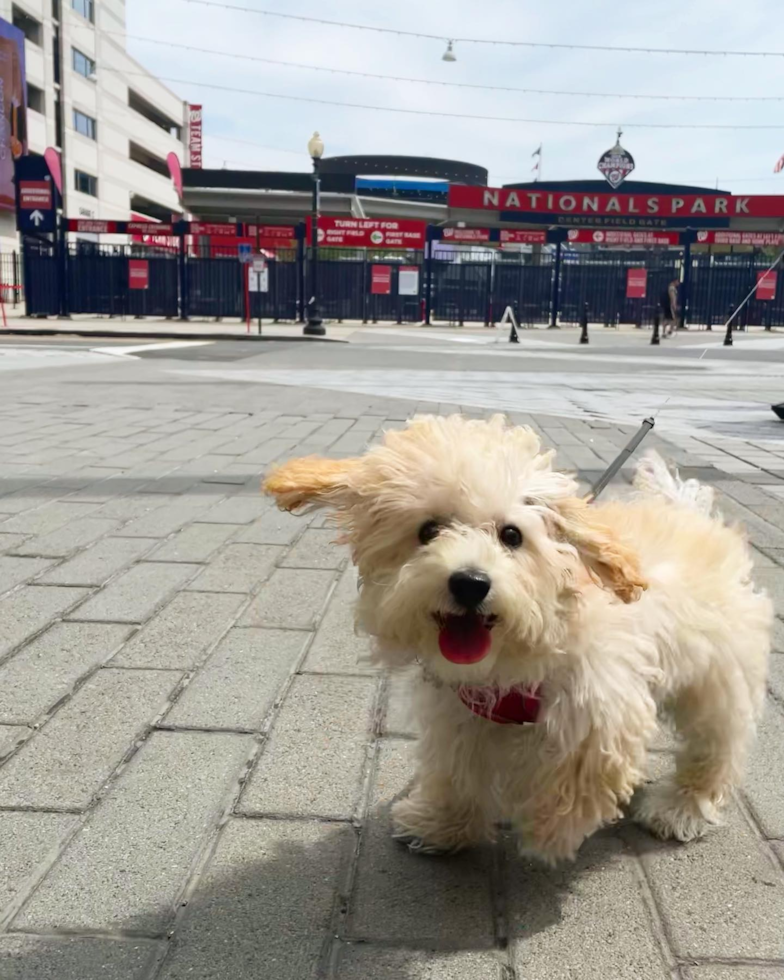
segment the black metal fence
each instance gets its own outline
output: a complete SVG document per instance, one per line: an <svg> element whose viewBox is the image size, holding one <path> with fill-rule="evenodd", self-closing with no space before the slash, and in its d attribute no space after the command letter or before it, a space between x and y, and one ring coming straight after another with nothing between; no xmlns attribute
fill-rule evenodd
<svg viewBox="0 0 784 980"><path fill-rule="evenodd" d="M688 324L710 327L725 322L729 307L736 307L754 287L759 273L771 266L772 255L761 251L715 255L679 249L600 249L547 245L516 253L475 247L427 256L423 251L386 254L368 249L321 249L318 262L318 298L323 316L332 321L397 322L495 323L511 305L522 325L578 322L586 303L593 323L650 325L670 281L679 278ZM290 321L301 319L309 294L312 257L303 249L280 250L266 258L266 273L257 278L240 262L236 249L222 247L218 252L184 247L177 251L138 245L111 246L88 242L69 243L62 253L56 244L27 241L22 255L28 315L49 316L65 313L141 317L259 318ZM784 326L784 270L780 269L774 300L751 299L738 319L741 325ZM630 268L646 271L646 294L644 299L627 298L627 279ZM21 277L4 263L0 269L0 289Z"/></svg>

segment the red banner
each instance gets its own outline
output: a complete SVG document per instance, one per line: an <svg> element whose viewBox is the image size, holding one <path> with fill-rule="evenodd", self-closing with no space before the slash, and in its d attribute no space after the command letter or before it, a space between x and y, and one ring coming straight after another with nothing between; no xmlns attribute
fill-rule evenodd
<svg viewBox="0 0 784 980"><path fill-rule="evenodd" d="M513 243L522 244L542 244L546 243L547 234L546 231L530 231L510 229L501 229L500 234L500 242L503 244L509 244Z"/></svg>
<svg viewBox="0 0 784 980"><path fill-rule="evenodd" d="M572 244L599 244L611 246L646 245L677 245L681 242L679 232L654 231L569 229L567 234L568 242Z"/></svg>
<svg viewBox="0 0 784 980"><path fill-rule="evenodd" d="M371 265L371 294L376 295L389 295L391 292L391 266L387 265Z"/></svg>
<svg viewBox="0 0 784 980"><path fill-rule="evenodd" d="M145 290L149 288L149 264L148 260L142 259L128 259L128 289Z"/></svg>
<svg viewBox="0 0 784 980"><path fill-rule="evenodd" d="M202 105L196 105L190 104L188 107L188 134L189 166L192 168L202 168Z"/></svg>
<svg viewBox="0 0 784 980"><path fill-rule="evenodd" d="M697 231L697 244L736 245L745 245L759 247L784 245L784 234L773 232L749 232L727 231Z"/></svg>
<svg viewBox="0 0 784 980"><path fill-rule="evenodd" d="M486 228L444 228L442 232L442 241L465 243L477 243L489 242L490 238L490 230Z"/></svg>
<svg viewBox="0 0 784 980"><path fill-rule="evenodd" d="M776 271L761 271L757 273L757 279L756 298L759 300L774 300L776 295L777 275Z"/></svg>
<svg viewBox="0 0 784 980"><path fill-rule="evenodd" d="M105 234L116 233L117 226L117 222L87 219L68 219L67 224L67 230L70 232L77 232L97 234Z"/></svg>
<svg viewBox="0 0 784 980"><path fill-rule="evenodd" d="M542 191L461 185L449 185L448 207L460 209L506 211L534 214L624 216L671 218L698 218L764 217L784 217L784 195L766 196L701 195L627 194Z"/></svg>
<svg viewBox="0 0 784 980"><path fill-rule="evenodd" d="M198 236L223 237L237 237L237 231L238 227L236 223L213 223L191 222L188 231L191 235Z"/></svg>
<svg viewBox="0 0 784 980"><path fill-rule="evenodd" d="M259 248L291 248L296 246L296 230L294 226L263 225L247 224L245 233L256 240Z"/></svg>
<svg viewBox="0 0 784 980"><path fill-rule="evenodd" d="M318 217L318 243L323 246L352 247L375 247L423 249L425 240L425 222L410 220L382 220L324 217ZM307 223L308 241L312 241L312 223L309 217Z"/></svg>
<svg viewBox="0 0 784 980"><path fill-rule="evenodd" d="M626 297L630 299L645 299L647 290L647 268L628 268L627 274Z"/></svg>

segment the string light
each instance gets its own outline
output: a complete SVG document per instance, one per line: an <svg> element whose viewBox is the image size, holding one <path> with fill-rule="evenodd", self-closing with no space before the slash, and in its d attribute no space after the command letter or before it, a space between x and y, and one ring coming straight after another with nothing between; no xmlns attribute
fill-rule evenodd
<svg viewBox="0 0 784 980"><path fill-rule="evenodd" d="M272 11L212 0L184 0L190 3L270 17L334 27L445 42L453 44L471 44L554 49L653 54L733 57L784 57L784 52L698 49L677 49L631 46L591 45L550 42L522 41L503 39L465 38L454 37L450 40L442 35L365 24L337 21L276 11Z"/></svg>
<svg viewBox="0 0 784 980"><path fill-rule="evenodd" d="M643 101L650 100L696 102L784 102L784 95L750 96L635 94L615 92L586 92L566 90L556 90L424 79L292 62L178 43L163 39L132 35L121 35L121 32L105 31L103 33L120 35L133 40L202 54L305 70L388 81L454 88L488 91L511 92L521 94L553 96L564 96L578 98L607 98Z"/></svg>
<svg viewBox="0 0 784 980"><path fill-rule="evenodd" d="M193 80L158 76L158 80L169 83L266 98L336 107L421 116L477 120L487 122L502 122L538 125L571 126L594 128L615 128L616 123L575 120L540 119L451 112L434 109L419 109L383 106L323 99L305 96L266 92ZM635 122L624 124L624 128L708 130L781 130L783 126L774 124L690 123L650 123ZM128 76L147 76L148 72L134 72L102 65L102 71L116 71Z"/></svg>

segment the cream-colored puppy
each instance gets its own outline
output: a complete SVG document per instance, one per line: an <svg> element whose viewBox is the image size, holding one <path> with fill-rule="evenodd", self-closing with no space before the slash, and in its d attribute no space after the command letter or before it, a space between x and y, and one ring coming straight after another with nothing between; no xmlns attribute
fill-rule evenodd
<svg viewBox="0 0 784 980"><path fill-rule="evenodd" d="M573 857L585 837L616 818L644 778L647 747L663 710L671 713L680 741L675 779L646 789L636 817L659 836L690 840L717 821L717 809L739 779L764 693L772 614L771 602L751 584L751 558L742 534L712 514L712 490L674 478L656 455L646 458L638 469L638 492L630 501L588 505L577 497L575 480L552 469L553 452L542 453L537 435L529 428L508 426L501 416L486 422L452 418L419 418L359 459L296 459L273 470L264 487L287 510L313 505L333 508L362 580L357 620L375 639L375 657L389 668L417 664L413 693L421 732L418 770L411 792L392 811L397 835L419 850L455 850L492 837L498 820L513 823L523 847L549 861Z"/></svg>

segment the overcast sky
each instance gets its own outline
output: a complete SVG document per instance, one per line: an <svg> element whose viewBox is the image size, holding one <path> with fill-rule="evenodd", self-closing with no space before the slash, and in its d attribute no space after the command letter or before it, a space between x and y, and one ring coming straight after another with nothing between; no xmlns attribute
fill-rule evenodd
<svg viewBox="0 0 784 980"><path fill-rule="evenodd" d="M204 105L205 166L299 171L309 169L305 146L313 130L321 131L327 155L394 152L460 159L488 167L491 185L532 178L532 150L543 143L543 180L597 178L596 161L614 143L617 124L624 126L623 144L636 159L635 178L716 186L738 193L784 193L784 174L772 175L774 163L784 152L784 58L699 57L532 49L457 43L455 64L441 61L446 43L283 20L180 0L135 0L127 5L128 33L226 52L228 58L128 39L129 51L159 77L184 80L167 84L185 100ZM227 0L243 6L458 37L660 47L784 51L784 24L780 0L569 0L545 3L528 0L397 0L393 4L353 0ZM241 55L327 67L461 83L607 93L612 95L586 98L465 89L362 78L242 60ZM215 90L196 82L340 102L358 102L377 107L562 121L606 122L598 128L427 116L282 100ZM640 101L613 97L617 94L779 96L783 101L722 103ZM780 125L768 130L643 129L636 123Z"/></svg>

